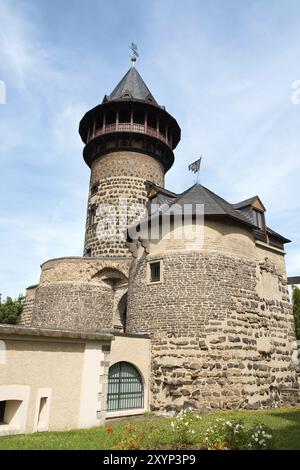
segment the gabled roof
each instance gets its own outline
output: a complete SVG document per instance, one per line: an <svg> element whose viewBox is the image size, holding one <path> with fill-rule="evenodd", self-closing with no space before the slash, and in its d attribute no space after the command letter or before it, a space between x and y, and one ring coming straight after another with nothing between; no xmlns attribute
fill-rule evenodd
<svg viewBox="0 0 300 470"><path fill-rule="evenodd" d="M250 206L255 208L260 209L264 211L266 210L260 198L257 195L253 197L231 205L236 209L242 209Z"/></svg>
<svg viewBox="0 0 300 470"><path fill-rule="evenodd" d="M135 67L136 66L132 66L115 88L109 96L106 95L103 100L103 103L113 101L119 101L125 99L142 101L159 106L139 73Z"/></svg>
<svg viewBox="0 0 300 470"><path fill-rule="evenodd" d="M148 180L147 180L144 182L147 189L153 191L153 195L160 194L162 194L168 196L172 198L178 198L179 196L179 194L175 193L160 186L159 186L152 182Z"/></svg>

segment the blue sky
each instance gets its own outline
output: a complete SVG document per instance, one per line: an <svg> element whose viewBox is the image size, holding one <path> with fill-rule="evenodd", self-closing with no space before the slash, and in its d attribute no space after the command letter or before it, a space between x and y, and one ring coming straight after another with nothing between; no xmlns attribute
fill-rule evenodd
<svg viewBox="0 0 300 470"><path fill-rule="evenodd" d="M84 0L0 0L0 79L6 83L6 105L0 105L0 293L15 296L27 286L38 282L41 263L49 258L82 254L89 171L82 158L82 145L78 133L78 123L84 113L101 101L105 93L109 93L130 67L128 46L133 40L139 45L140 57L137 67L154 96L178 121L182 129L182 140L175 153L176 161L167 178L167 188L180 192L193 183L193 175L187 171L187 165L203 154L201 182L232 203L258 194L267 208L267 224L294 241L287 248L288 275L300 275L299 192L300 158L300 105L292 104L292 83L300 78L300 2L296 0L250 0L243 2L236 0L138 0Z"/></svg>

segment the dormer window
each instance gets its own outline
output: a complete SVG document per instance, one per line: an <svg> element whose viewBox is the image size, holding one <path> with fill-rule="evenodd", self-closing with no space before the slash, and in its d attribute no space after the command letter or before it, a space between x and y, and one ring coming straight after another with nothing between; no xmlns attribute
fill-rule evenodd
<svg viewBox="0 0 300 470"><path fill-rule="evenodd" d="M253 214L254 224L262 230L266 229L265 228L265 222L264 213L259 211L255 209L253 209Z"/></svg>
<svg viewBox="0 0 300 470"><path fill-rule="evenodd" d="M123 99L131 99L132 97L130 93L126 91L125 91L122 96Z"/></svg>

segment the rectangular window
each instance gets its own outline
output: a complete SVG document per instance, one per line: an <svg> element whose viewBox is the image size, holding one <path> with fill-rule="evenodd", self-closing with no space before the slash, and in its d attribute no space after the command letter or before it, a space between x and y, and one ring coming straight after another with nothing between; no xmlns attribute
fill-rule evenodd
<svg viewBox="0 0 300 470"><path fill-rule="evenodd" d="M161 277L161 275L160 262L155 262L150 264L150 281L153 282L159 282Z"/></svg>
<svg viewBox="0 0 300 470"><path fill-rule="evenodd" d="M96 212L96 206L91 206L88 211L88 226L91 227L92 227L95 222Z"/></svg>
<svg viewBox="0 0 300 470"><path fill-rule="evenodd" d="M254 221L255 225L261 229L264 229L264 217L263 213L260 212L256 210L253 210Z"/></svg>

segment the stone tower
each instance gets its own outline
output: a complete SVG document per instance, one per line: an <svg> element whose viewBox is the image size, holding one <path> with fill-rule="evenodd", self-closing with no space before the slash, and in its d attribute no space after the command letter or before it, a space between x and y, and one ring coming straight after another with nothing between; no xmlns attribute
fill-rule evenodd
<svg viewBox="0 0 300 470"><path fill-rule="evenodd" d="M138 214L140 205L146 205L147 197L145 181L149 181L159 186L164 186L164 176L174 162L173 150L180 140L180 129L175 119L161 106L156 101L136 69L133 61L132 66L109 96L105 95L102 103L86 113L80 123L79 132L85 145L83 153L84 159L91 170L84 249L84 257L107 257L118 258L131 256L125 242L123 233L126 223L131 223ZM120 204L126 204L127 220L124 221L124 213L120 209Z"/></svg>

